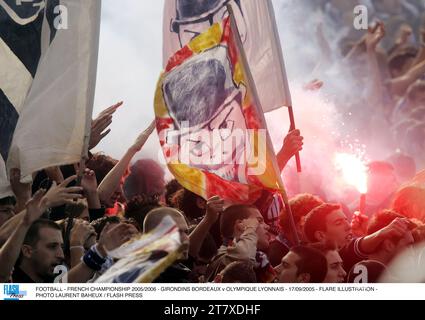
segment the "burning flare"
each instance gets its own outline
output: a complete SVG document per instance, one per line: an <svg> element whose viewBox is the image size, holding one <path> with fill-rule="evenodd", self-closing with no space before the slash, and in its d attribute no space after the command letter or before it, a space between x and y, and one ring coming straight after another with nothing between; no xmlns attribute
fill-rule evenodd
<svg viewBox="0 0 425 320"><path fill-rule="evenodd" d="M363 160L357 156L352 154L344 153L338 153L335 155L334 162L337 170L341 172L342 177L347 184L348 185L353 186L362 194L367 194L367 168Z"/></svg>

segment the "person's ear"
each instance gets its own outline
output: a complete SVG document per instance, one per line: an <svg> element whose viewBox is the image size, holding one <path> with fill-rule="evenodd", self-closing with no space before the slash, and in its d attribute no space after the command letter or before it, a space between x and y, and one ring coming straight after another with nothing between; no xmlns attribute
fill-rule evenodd
<svg viewBox="0 0 425 320"><path fill-rule="evenodd" d="M303 273L297 276L299 277L297 279L299 284L300 283L310 283L310 274L308 273Z"/></svg>
<svg viewBox="0 0 425 320"><path fill-rule="evenodd" d="M321 231L315 231L314 236L314 237L318 242L322 242L326 240L326 236L325 232Z"/></svg>
<svg viewBox="0 0 425 320"><path fill-rule="evenodd" d="M206 201L203 199L198 197L196 200L196 206L200 209L206 209Z"/></svg>
<svg viewBox="0 0 425 320"><path fill-rule="evenodd" d="M33 249L31 246L27 245L23 245L21 249L21 252L24 257L28 259L31 259L32 255Z"/></svg>
<svg viewBox="0 0 425 320"><path fill-rule="evenodd" d="M245 227L242 222L242 219L241 221L240 219L235 221L234 230L234 234L240 234L244 232L245 231Z"/></svg>

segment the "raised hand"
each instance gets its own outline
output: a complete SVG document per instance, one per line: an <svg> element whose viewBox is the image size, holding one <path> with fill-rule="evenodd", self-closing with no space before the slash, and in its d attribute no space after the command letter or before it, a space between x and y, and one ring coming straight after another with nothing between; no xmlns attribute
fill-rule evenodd
<svg viewBox="0 0 425 320"><path fill-rule="evenodd" d="M366 47L368 51L375 51L377 46L384 37L385 35L385 26L383 22L378 22L373 28L369 28L367 35L365 37L365 41Z"/></svg>
<svg viewBox="0 0 425 320"><path fill-rule="evenodd" d="M44 211L42 208L42 204L44 195L45 195L46 191L45 189L39 189L33 196L26 204L26 210L25 214L23 218L23 223L27 226L31 226L35 221L41 217Z"/></svg>
<svg viewBox="0 0 425 320"><path fill-rule="evenodd" d="M106 115L112 115L116 112L118 108L122 106L124 102L122 101L113 105L102 111L99 115L99 117Z"/></svg>
<svg viewBox="0 0 425 320"><path fill-rule="evenodd" d="M411 223L409 219L405 218L395 218L390 224L379 231L383 238L402 237L410 230L410 227Z"/></svg>
<svg viewBox="0 0 425 320"><path fill-rule="evenodd" d="M222 213L224 209L224 200L222 199L218 196L215 196L210 198L207 202L206 209L206 217L210 222L215 223L218 219L220 215L221 211Z"/></svg>
<svg viewBox="0 0 425 320"><path fill-rule="evenodd" d="M260 224L257 218L250 218L248 219L242 220L241 225L243 230L247 230L246 229L251 227L255 229L256 230Z"/></svg>
<svg viewBox="0 0 425 320"><path fill-rule="evenodd" d="M155 129L156 123L155 119L149 126L148 128L147 128L139 135L131 148L134 152L139 152L150 136Z"/></svg>
<svg viewBox="0 0 425 320"><path fill-rule="evenodd" d="M124 102L120 102L102 111L96 119L92 121L91 130L90 140L89 145L89 150L90 150L97 146L103 138L107 136L112 130L107 128L112 124L112 116L116 111Z"/></svg>
<svg viewBox="0 0 425 320"><path fill-rule="evenodd" d="M88 238L92 236L96 236L96 233L93 227L86 221L79 219L74 219L73 221L74 225L72 227L70 237L70 246L84 246L84 245Z"/></svg>
<svg viewBox="0 0 425 320"><path fill-rule="evenodd" d="M95 173L94 171L87 168L86 168L83 174L81 182L81 186L83 189L85 194L92 194L97 192L97 182L96 178Z"/></svg>
<svg viewBox="0 0 425 320"><path fill-rule="evenodd" d="M287 136L284 139L282 150L288 159L292 158L295 154L301 151L302 151L304 138L301 135L300 130L294 130L290 132L289 132Z"/></svg>
<svg viewBox="0 0 425 320"><path fill-rule="evenodd" d="M351 227L353 235L357 237L362 237L366 235L367 233L367 228L369 220L368 216L365 215L360 213L361 212L356 211L353 216L351 223Z"/></svg>
<svg viewBox="0 0 425 320"><path fill-rule="evenodd" d="M82 192L84 188L80 187L68 187L68 184L75 180L77 177L76 175L66 178L62 183L58 185L54 181L51 187L45 195L44 198L43 204L46 208L44 209L57 207L69 203L73 203L73 200L83 198Z"/></svg>

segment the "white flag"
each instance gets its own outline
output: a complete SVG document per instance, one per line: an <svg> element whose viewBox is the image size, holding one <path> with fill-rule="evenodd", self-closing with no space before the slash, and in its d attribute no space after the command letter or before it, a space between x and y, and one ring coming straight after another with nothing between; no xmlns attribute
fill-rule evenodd
<svg viewBox="0 0 425 320"><path fill-rule="evenodd" d="M212 24L220 21L228 15L226 5L230 3L233 9L244 45L250 67L264 112L268 112L283 106L292 106L292 103L286 73L273 7L271 0L166 0L164 12L163 47L163 63L165 67L169 58L176 52L187 44L192 39L209 28Z"/></svg>
<svg viewBox="0 0 425 320"><path fill-rule="evenodd" d="M8 195L8 183L5 172L4 163L7 169L20 168L23 179L30 178L32 173L47 167L78 162L82 155L84 138L91 121L95 85L100 24L100 14L101 4L100 0L36 0L30 1L0 0L0 109L0 163L0 197Z"/></svg>

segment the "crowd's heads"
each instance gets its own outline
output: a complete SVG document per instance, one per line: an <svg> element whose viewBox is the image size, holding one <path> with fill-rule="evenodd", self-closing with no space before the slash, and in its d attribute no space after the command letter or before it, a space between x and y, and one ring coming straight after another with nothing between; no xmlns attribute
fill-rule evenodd
<svg viewBox="0 0 425 320"><path fill-rule="evenodd" d="M414 218L419 220L425 223L425 188L418 186L412 186L406 186L397 191L394 197L392 204L392 209L398 213L406 217L410 218Z"/></svg>
<svg viewBox="0 0 425 320"><path fill-rule="evenodd" d="M143 229L143 223L146 216L151 210L161 207L158 197L154 196L155 197L150 197L146 195L138 195L140 196L132 197L131 201L127 202L125 209L125 217L130 219L134 219L137 223L139 227L138 229L141 230Z"/></svg>
<svg viewBox="0 0 425 320"><path fill-rule="evenodd" d="M149 159L143 159L139 160L132 165L130 169L130 175L126 179L124 183L124 190L126 198L130 199L138 195L156 196L160 196L164 193L165 187L165 182L164 178L165 174L164 170L156 161Z"/></svg>
<svg viewBox="0 0 425 320"><path fill-rule="evenodd" d="M347 274L346 273L343 266L343 261L339 253L336 245L332 242L327 242L325 243L316 243L309 245L313 248L318 250L326 257L327 263L327 273L325 278L323 282L326 283L343 283Z"/></svg>
<svg viewBox="0 0 425 320"><path fill-rule="evenodd" d="M29 275L35 282L46 282L51 281L54 276L54 269L64 261L63 242L61 228L55 223L49 220L44 220L40 219L33 223L29 229L25 237L24 243L21 249L21 253L20 266L28 276Z"/></svg>
<svg viewBox="0 0 425 320"><path fill-rule="evenodd" d="M71 203L67 204L65 208L65 212L67 217L78 218L89 222L90 218L87 201L86 199L79 199L78 201Z"/></svg>
<svg viewBox="0 0 425 320"><path fill-rule="evenodd" d="M411 180L415 176L416 172L416 165L415 160L411 157L402 153L396 153L388 158L388 161L393 167L398 180L401 183Z"/></svg>
<svg viewBox="0 0 425 320"><path fill-rule="evenodd" d="M256 283L257 281L255 272L253 264L249 261L237 261L230 264L224 268L216 278L215 282L228 283Z"/></svg>
<svg viewBox="0 0 425 320"><path fill-rule="evenodd" d="M381 161L375 161L368 164L368 194L369 198L373 197L374 201L381 202L387 199L397 188L398 184L395 171L393 166L389 162Z"/></svg>
<svg viewBox="0 0 425 320"><path fill-rule="evenodd" d="M281 264L276 267L275 270L277 274L276 282L283 283L322 283L326 277L327 271L327 262L326 258L319 250L306 246L297 246L292 248L287 255L282 258Z"/></svg>
<svg viewBox="0 0 425 320"><path fill-rule="evenodd" d="M98 240L100 235L107 224L111 225L115 225L121 223L121 219L117 216L105 216L101 218L95 220L90 223L93 227L97 235L97 240Z"/></svg>
<svg viewBox="0 0 425 320"><path fill-rule="evenodd" d="M183 214L178 210L173 208L165 207L161 207L163 208L158 208L151 211L146 215L143 225L143 232L147 233L155 229L161 222L163 218L167 216L173 219L179 229L181 241L185 249L182 254L184 259L188 259L188 250L189 238L188 236L189 230L187 222Z"/></svg>
<svg viewBox="0 0 425 320"><path fill-rule="evenodd" d="M14 197L6 197L1 199L0 200L0 227L7 221L14 216L14 210L16 203L16 201Z"/></svg>
<svg viewBox="0 0 425 320"><path fill-rule="evenodd" d="M201 197L190 191L186 189L181 189L175 193L172 199L173 206L184 212L187 218L192 221L205 215L206 205L206 201Z"/></svg>
<svg viewBox="0 0 425 320"><path fill-rule="evenodd" d="M177 192L183 188L180 184L176 179L172 179L172 180L168 182L165 186L165 201L167 205L168 206L172 207L175 206L175 205L172 199Z"/></svg>
<svg viewBox="0 0 425 320"><path fill-rule="evenodd" d="M317 242L334 242L339 249L345 246L352 238L352 234L350 224L347 218L343 212L340 205L336 204L331 204L325 203L314 209L306 216L304 226L304 233L308 242L312 243Z"/></svg>
<svg viewBox="0 0 425 320"><path fill-rule="evenodd" d="M97 184L100 185L103 180L107 175L115 166L119 161L101 153L95 153L86 164L87 168L89 168L95 172ZM117 186L111 197L107 199L100 199L103 205L108 208L113 208L115 203L118 201L124 203L125 199L124 194L122 188L123 181ZM127 175L127 171L124 175L125 176Z"/></svg>
<svg viewBox="0 0 425 320"><path fill-rule="evenodd" d="M234 205L225 209L222 214L220 220L220 228L223 239L231 240L236 238L237 239L242 235L245 230L244 226L243 221L249 219L257 219L259 223L256 231L257 235L257 249L261 251L266 251L269 246L270 239L270 235L268 231L269 227L265 223L263 218L261 214L257 208L253 206L239 205Z"/></svg>
<svg viewBox="0 0 425 320"><path fill-rule="evenodd" d="M87 163L86 166L95 172L97 183L100 184L106 176L118 162L118 160L112 158L112 157L105 155L101 153L95 153L97 154L93 154L93 155Z"/></svg>
<svg viewBox="0 0 425 320"><path fill-rule="evenodd" d="M300 194L290 199L289 203L297 230L301 239L302 237L302 230L305 216L312 210L317 207L324 203L322 200L316 196L309 194ZM284 208L279 217L279 221L280 227L283 233L288 236L292 235L292 231L290 225L290 218L288 214Z"/></svg>

